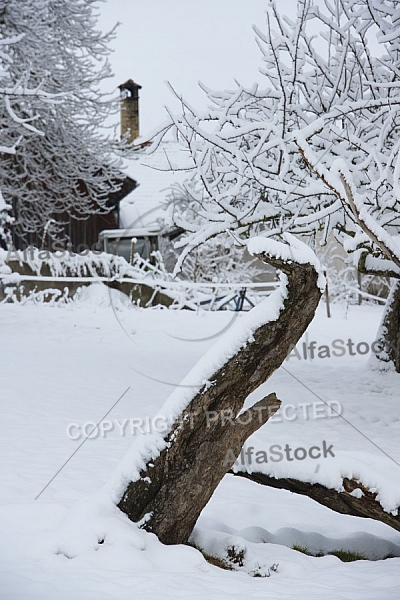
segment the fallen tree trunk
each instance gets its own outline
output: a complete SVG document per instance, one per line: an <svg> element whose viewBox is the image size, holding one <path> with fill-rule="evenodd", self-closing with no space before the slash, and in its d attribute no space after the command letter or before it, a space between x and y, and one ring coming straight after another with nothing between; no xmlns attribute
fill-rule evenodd
<svg viewBox="0 0 400 600"><path fill-rule="evenodd" d="M370 518L382 522L400 532L400 514L394 515L385 511L376 499L378 493L372 492L366 487L359 482L353 479L343 478L343 491L338 492L337 490L328 488L318 483L310 483L290 478L276 478L257 472L248 473L246 472L237 472L229 471L232 475L243 477L259 484L278 489L283 489L297 494L304 495L333 510L341 514L346 514L366 518ZM362 494L352 495L355 489L361 490Z"/></svg>
<svg viewBox="0 0 400 600"><path fill-rule="evenodd" d="M247 324L250 332L239 348L226 357L219 368L210 372L207 386L193 392L193 396L168 433L164 434L162 450L153 449L137 479L128 484L118 504L119 508L134 522L141 522L142 527L156 534L164 544L179 544L187 541L200 514L222 478L234 463L246 439L267 421L279 409L280 403L273 392L240 415L247 396L265 382L282 363L291 349L302 336L313 317L321 296L315 257L305 245L288 235L289 245L267 240L267 251L256 250L253 254L285 273L287 277L286 289L274 293L282 296L279 313L274 305L277 296L266 299L264 308L260 305L236 322L240 333ZM254 322L261 316L267 315L268 301L276 315L267 322Z"/></svg>

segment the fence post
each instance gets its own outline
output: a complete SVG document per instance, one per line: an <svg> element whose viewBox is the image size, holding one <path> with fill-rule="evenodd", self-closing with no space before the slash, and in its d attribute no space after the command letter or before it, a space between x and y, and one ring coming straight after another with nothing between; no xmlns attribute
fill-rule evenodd
<svg viewBox="0 0 400 600"><path fill-rule="evenodd" d="M130 260L130 264L133 265L134 263L135 250L135 246L137 242L137 238L135 237L134 236L131 240Z"/></svg>
<svg viewBox="0 0 400 600"><path fill-rule="evenodd" d="M328 271L324 270L324 275L326 280L325 295L326 304L327 318L331 318L330 305L329 290L328 283L327 272Z"/></svg>

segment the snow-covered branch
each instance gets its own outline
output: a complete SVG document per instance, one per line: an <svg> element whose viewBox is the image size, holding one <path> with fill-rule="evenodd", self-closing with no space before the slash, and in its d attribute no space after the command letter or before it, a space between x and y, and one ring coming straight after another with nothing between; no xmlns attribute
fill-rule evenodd
<svg viewBox="0 0 400 600"><path fill-rule="evenodd" d="M400 257L398 246L392 237L400 226L400 105L396 82L400 72L399 26L394 0L335 0L324 8L314 0L299 0L296 18L283 18L275 1L268 7L266 31L256 28L257 41L262 53L263 68L266 84L263 89L256 85L247 88L239 84L232 90L217 92L202 85L209 102L208 111L198 111L181 98L182 112L177 115L171 113L156 137L156 145L171 130L187 149L191 158L185 165L192 177L193 198L198 205L200 218L193 224L185 241L188 250L225 229L245 238L257 228L267 237L289 231L313 238L317 230L322 230L324 243L333 232L348 251L357 251L361 232L369 237L369 252L398 264ZM348 184L352 186L350 195L337 170L340 161Z"/></svg>

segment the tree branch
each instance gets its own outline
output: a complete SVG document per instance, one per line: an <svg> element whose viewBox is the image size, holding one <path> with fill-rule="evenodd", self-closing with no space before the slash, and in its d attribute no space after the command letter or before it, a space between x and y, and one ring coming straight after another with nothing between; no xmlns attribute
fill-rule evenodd
<svg viewBox="0 0 400 600"><path fill-rule="evenodd" d="M337 490L328 488L318 483L310 483L290 478L276 478L260 473L255 472L249 473L242 471L237 472L229 471L233 475L246 478L259 484L278 489L284 489L294 493L306 496L338 513L373 519L384 523L396 530L400 532L400 514L394 515L385 511L376 499L377 493L372 492L365 486L356 480L353 479L343 478L343 491L338 492ZM352 495L355 490L360 490L357 495Z"/></svg>

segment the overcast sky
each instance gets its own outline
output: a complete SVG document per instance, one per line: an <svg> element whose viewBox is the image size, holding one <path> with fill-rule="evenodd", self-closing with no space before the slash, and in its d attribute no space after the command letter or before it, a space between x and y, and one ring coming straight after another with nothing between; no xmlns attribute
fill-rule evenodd
<svg viewBox="0 0 400 600"><path fill-rule="evenodd" d="M247 85L263 79L258 72L262 57L254 40L253 23L265 31L265 11L268 0L201 0L195 3L188 0L105 0L100 6L100 28L108 31L116 22L120 22L110 59L115 76L115 86L131 78L144 87L140 94L140 127L142 136L147 134L165 119L164 105L175 106L173 97L165 84L166 80L170 81L178 92L183 95L199 108L205 107L206 101L196 82L200 80L211 88L225 89L233 86L234 78ZM295 0L279 0L280 8L293 16L296 4Z"/></svg>

